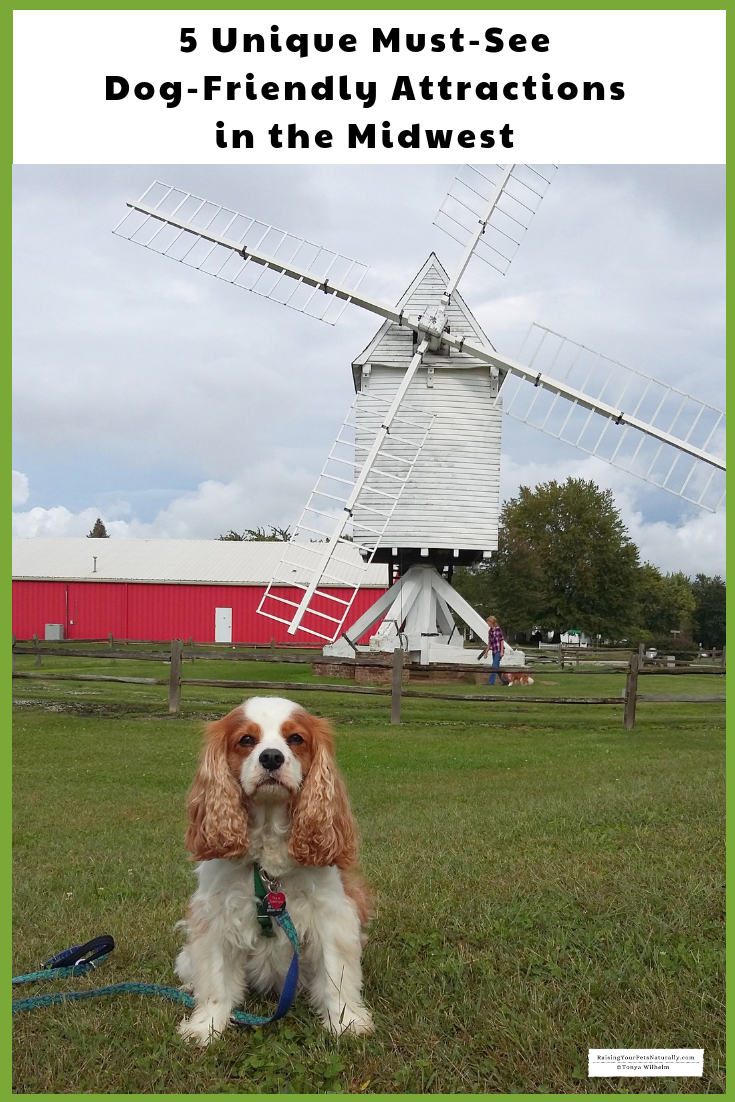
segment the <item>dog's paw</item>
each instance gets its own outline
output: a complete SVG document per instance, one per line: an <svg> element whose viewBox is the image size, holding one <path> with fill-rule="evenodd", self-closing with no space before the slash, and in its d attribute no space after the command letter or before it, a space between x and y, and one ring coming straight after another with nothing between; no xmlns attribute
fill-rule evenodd
<svg viewBox="0 0 735 1102"><path fill-rule="evenodd" d="M375 1026L371 1016L367 1011L363 1011L360 1016L353 1019L347 1026L346 1032L359 1036L372 1034L375 1030Z"/></svg>
<svg viewBox="0 0 735 1102"><path fill-rule="evenodd" d="M205 1047L222 1036L226 1023L217 1029L219 1023L209 1015L205 1017L196 1013L190 1018L183 1018L176 1030L185 1041L195 1043L201 1047Z"/></svg>
<svg viewBox="0 0 735 1102"><path fill-rule="evenodd" d="M375 1027L369 1012L364 1008L354 1011L345 1008L344 1012L340 1014L339 1019L328 1016L322 1022L330 1032L337 1036L348 1034L357 1036L370 1034L374 1032Z"/></svg>

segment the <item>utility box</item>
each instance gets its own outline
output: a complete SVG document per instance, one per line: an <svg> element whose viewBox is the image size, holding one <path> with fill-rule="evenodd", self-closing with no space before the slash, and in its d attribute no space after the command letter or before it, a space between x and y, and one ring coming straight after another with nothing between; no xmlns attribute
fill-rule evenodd
<svg viewBox="0 0 735 1102"><path fill-rule="evenodd" d="M47 623L45 626L45 633L44 637L46 641L64 641L64 624L57 624Z"/></svg>

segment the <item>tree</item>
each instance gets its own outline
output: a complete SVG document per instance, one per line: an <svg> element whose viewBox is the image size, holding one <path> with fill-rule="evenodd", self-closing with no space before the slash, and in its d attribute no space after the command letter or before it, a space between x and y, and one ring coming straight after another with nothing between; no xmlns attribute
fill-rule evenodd
<svg viewBox="0 0 735 1102"><path fill-rule="evenodd" d="M668 636L675 631L684 633L688 636L696 602L689 579L682 573L663 574L651 563L644 563L638 569L636 585L637 597L637 633L645 638Z"/></svg>
<svg viewBox="0 0 735 1102"><path fill-rule="evenodd" d="M557 633L576 628L590 635L616 639L626 637L636 621L635 586L639 555L613 502L611 490L601 490L591 481L568 478L565 483L547 482L534 488L521 487L518 496L506 503L501 511L498 552L488 564L474 570L472 582L465 573L457 579L457 588L469 599L468 589L483 589L482 611L492 611L509 633L529 632L537 628Z"/></svg>
<svg viewBox="0 0 735 1102"><path fill-rule="evenodd" d="M692 618L695 641L711 648L724 646L726 641L725 629L726 625L726 584L720 576L709 577L699 573L692 584L695 606Z"/></svg>
<svg viewBox="0 0 735 1102"><path fill-rule="evenodd" d="M87 538L109 538L109 537L102 519L98 517L89 533Z"/></svg>
<svg viewBox="0 0 735 1102"><path fill-rule="evenodd" d="M258 527L254 529L245 529L242 534L236 532L232 529L226 533L219 536L218 540L223 541L289 542L292 537L289 527L283 528L271 525L269 534L265 528Z"/></svg>

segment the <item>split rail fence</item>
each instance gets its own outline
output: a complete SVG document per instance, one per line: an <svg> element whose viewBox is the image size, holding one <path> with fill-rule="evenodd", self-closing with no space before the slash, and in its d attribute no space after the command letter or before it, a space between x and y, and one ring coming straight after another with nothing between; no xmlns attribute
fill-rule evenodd
<svg viewBox="0 0 735 1102"><path fill-rule="evenodd" d="M179 639L172 640L169 649L159 651L115 650L112 635L107 649L90 650L66 643L43 643L35 635L32 643L13 642L12 655L36 655L36 665L41 666L43 655L118 660L170 662L169 678L57 672L12 671L13 679L56 681L105 682L168 686L168 710L171 715L181 715L181 689L185 685L231 689L290 690L294 691L382 696L391 698L391 723L400 723L402 697L485 703L508 702L507 694L478 694L442 693L408 689L403 686L403 650L397 649L393 655L390 687L353 686L265 680L190 678L184 676L184 661L209 660L277 662L312 665L312 658L286 654L236 652L229 648L220 652L195 650L192 640L188 645ZM626 685L622 696L594 697L590 696L554 697L524 695L517 698L518 704L623 705L623 728L630 730L635 726L637 702L713 703L726 701L725 695L649 694L639 692L638 681L641 676L725 675L725 654L724 649L719 667L688 664L660 666L649 664L638 652L631 655L627 664ZM528 672L528 668L520 669L514 672ZM504 672L512 672L510 668L503 666Z"/></svg>

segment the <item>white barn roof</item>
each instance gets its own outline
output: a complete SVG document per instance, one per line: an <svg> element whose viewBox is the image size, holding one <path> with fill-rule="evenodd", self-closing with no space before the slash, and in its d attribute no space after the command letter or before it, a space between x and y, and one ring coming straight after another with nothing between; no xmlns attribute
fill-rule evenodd
<svg viewBox="0 0 735 1102"><path fill-rule="evenodd" d="M65 581L169 583L248 585L268 585L284 550L284 543L237 541L153 539L107 539L38 537L13 539L12 575L15 580L56 580ZM359 553L355 548L355 583L360 583L362 588L388 588L387 565L371 564L363 575ZM289 557L296 562L313 557L292 543L289 548ZM308 583L312 573L295 569L293 582Z"/></svg>

